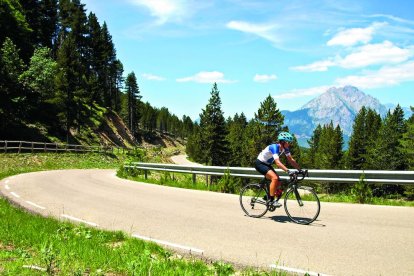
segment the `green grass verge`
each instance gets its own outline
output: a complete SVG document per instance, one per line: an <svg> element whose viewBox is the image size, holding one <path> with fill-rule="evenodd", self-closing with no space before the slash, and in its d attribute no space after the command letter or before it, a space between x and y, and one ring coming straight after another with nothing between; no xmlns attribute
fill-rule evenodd
<svg viewBox="0 0 414 276"><path fill-rule="evenodd" d="M0 197L0 275L231 275L235 273L235 269L232 265L222 262L215 262L208 264L195 258L183 257L154 244L132 238L122 232L106 231L67 222L61 222L53 218L47 218L27 212L10 204L6 199ZM117 168L123 163L125 158L113 155L94 154L46 153L44 154L0 154L0 179L17 174L35 171L61 169ZM240 275L287 275L280 272L265 272L254 269L248 269L236 272Z"/></svg>

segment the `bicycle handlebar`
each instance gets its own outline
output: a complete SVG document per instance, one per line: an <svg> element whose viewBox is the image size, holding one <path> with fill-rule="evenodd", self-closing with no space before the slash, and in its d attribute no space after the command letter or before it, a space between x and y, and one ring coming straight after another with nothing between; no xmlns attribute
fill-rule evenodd
<svg viewBox="0 0 414 276"><path fill-rule="evenodd" d="M308 170L302 170L298 171L295 171L294 174L290 175L290 181L294 182L292 181L298 182L296 181L301 181L306 177L308 177Z"/></svg>

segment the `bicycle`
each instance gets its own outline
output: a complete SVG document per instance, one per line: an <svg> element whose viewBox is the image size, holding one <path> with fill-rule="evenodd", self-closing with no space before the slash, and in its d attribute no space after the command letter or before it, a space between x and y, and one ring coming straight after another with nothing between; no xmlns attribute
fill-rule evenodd
<svg viewBox="0 0 414 276"><path fill-rule="evenodd" d="M309 224L316 220L320 212L320 202L318 197L313 188L305 186L301 186L299 182L309 175L306 169L305 171L297 171L290 175L290 179L288 180L286 193L284 193L284 209L289 218L294 222L300 224ZM248 184L240 191L240 204L243 211L250 217L259 218L266 214L268 211L272 212L276 210L277 207L270 205L267 199L269 198L269 187L270 181L265 178L260 183ZM274 200L278 201L283 195L283 193Z"/></svg>

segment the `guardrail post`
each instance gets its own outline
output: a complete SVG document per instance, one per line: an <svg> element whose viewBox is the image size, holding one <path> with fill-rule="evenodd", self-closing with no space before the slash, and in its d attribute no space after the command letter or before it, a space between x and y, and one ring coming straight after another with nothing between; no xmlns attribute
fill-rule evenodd
<svg viewBox="0 0 414 276"><path fill-rule="evenodd" d="M194 185L196 182L196 174L193 173L192 176L192 180Z"/></svg>
<svg viewBox="0 0 414 276"><path fill-rule="evenodd" d="M34 148L34 143L32 141L31 146L31 151L33 154Z"/></svg>
<svg viewBox="0 0 414 276"><path fill-rule="evenodd" d="M21 151L22 141L19 142L19 147L18 151L19 155Z"/></svg>
<svg viewBox="0 0 414 276"><path fill-rule="evenodd" d="M44 144L44 152L46 152L46 141Z"/></svg>
<svg viewBox="0 0 414 276"><path fill-rule="evenodd" d="M147 175L147 170L144 170L145 179L147 180L148 176Z"/></svg>
<svg viewBox="0 0 414 276"><path fill-rule="evenodd" d="M5 143L4 150L6 154L7 152L7 141L5 141Z"/></svg>

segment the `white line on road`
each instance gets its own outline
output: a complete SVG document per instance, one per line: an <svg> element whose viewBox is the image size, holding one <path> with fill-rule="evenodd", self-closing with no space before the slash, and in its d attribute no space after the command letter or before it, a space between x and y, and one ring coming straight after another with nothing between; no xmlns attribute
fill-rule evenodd
<svg viewBox="0 0 414 276"><path fill-rule="evenodd" d="M86 221L75 217L64 214L61 214L61 216L70 220L71 220L84 223L92 226L96 227L99 226L95 223Z"/></svg>
<svg viewBox="0 0 414 276"><path fill-rule="evenodd" d="M133 234L132 237L133 237L143 240L154 242L158 244L161 244L166 246L173 247L185 250L190 252L193 253L203 254L204 250L199 249L172 243L165 241L155 239L148 237L142 236L137 234Z"/></svg>
<svg viewBox="0 0 414 276"><path fill-rule="evenodd" d="M30 201L27 201L25 202L33 206L44 210L45 208L46 210L46 208L36 204Z"/></svg>
<svg viewBox="0 0 414 276"><path fill-rule="evenodd" d="M6 179L5 184L8 184L9 182L9 180L7 180Z"/></svg>
<svg viewBox="0 0 414 276"><path fill-rule="evenodd" d="M273 264L269 266L273 269L281 270L289 272L292 272L301 275L319 276L327 276L327 274L318 273L318 272L307 271L299 269L292 268L283 266L280 266Z"/></svg>
<svg viewBox="0 0 414 276"><path fill-rule="evenodd" d="M5 188L8 190L10 190L10 187L7 185L5 185Z"/></svg>
<svg viewBox="0 0 414 276"><path fill-rule="evenodd" d="M15 192L11 192L11 194L17 198L20 198L20 195L16 194Z"/></svg>

